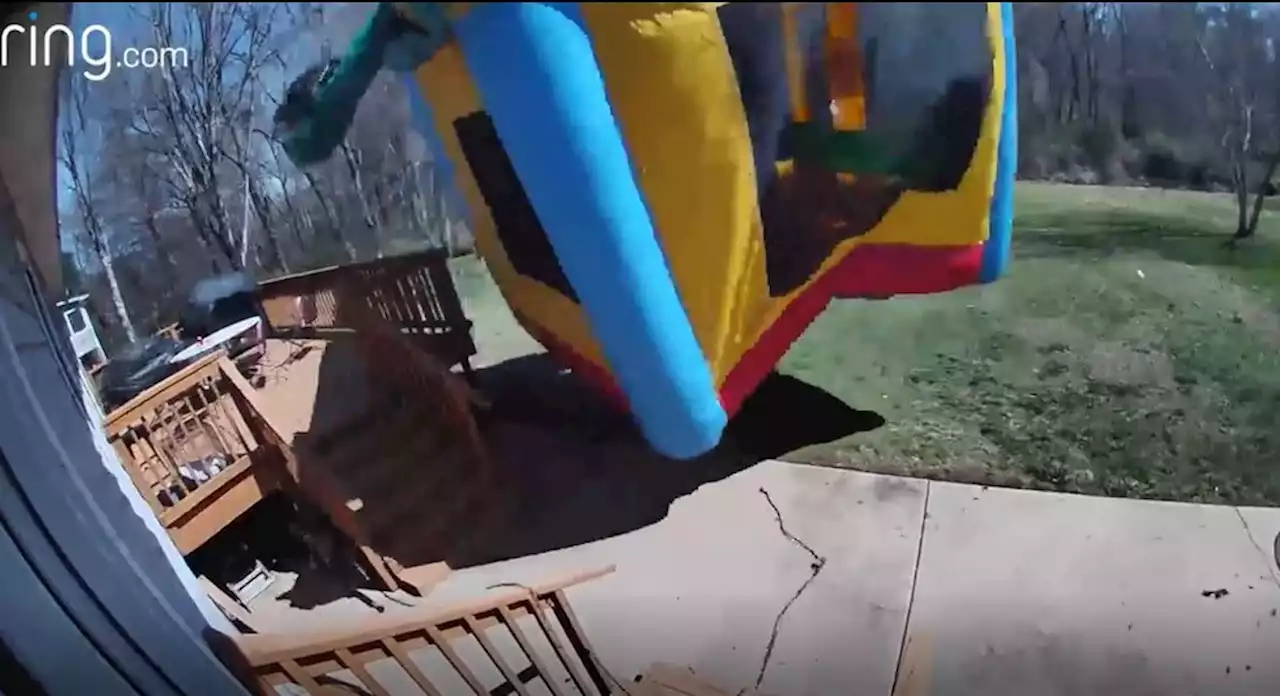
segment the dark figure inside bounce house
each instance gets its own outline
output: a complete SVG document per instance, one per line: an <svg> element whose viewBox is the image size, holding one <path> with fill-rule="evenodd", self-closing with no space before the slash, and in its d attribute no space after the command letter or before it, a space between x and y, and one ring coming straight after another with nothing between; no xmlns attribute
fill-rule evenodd
<svg viewBox="0 0 1280 696"><path fill-rule="evenodd" d="M364 92L381 69L396 71L409 87L417 125L465 202L480 253L519 321L557 360L631 412L653 449L671 458L692 458L716 446L727 421L832 298L876 298L945 291L998 278L1008 262L1017 125L1012 11L1008 3L381 3L343 57L307 71L292 84L275 120L287 152L301 166L323 160L341 142Z"/></svg>

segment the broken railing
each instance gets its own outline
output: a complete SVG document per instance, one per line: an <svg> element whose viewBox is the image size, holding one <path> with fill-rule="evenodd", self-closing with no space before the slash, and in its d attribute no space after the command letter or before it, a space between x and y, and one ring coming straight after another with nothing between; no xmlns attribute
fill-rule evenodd
<svg viewBox="0 0 1280 696"><path fill-rule="evenodd" d="M593 696L621 693L620 687L601 665L566 597L565 589L613 572L612 566L538 587L510 586L499 596L415 618L369 620L362 626L320 635L260 635L240 637L237 642L263 694L303 692L317 696L333 693L399 694L528 694L536 683L540 694Z"/></svg>
<svg viewBox="0 0 1280 696"><path fill-rule="evenodd" d="M366 388L364 398L347 398L334 422L294 437L298 483L357 545L383 587L405 586L424 594L456 564L470 562L479 554L484 538L501 524L506 507L504 493L471 408L483 400L450 369L457 364L470 379L470 359L476 349L443 252L430 251L313 271L262 282L257 292L272 335L278 338L308 338L326 342L322 374L361 374ZM317 385L317 400L334 398L334 393ZM358 368L343 362L342 355L354 356Z"/></svg>

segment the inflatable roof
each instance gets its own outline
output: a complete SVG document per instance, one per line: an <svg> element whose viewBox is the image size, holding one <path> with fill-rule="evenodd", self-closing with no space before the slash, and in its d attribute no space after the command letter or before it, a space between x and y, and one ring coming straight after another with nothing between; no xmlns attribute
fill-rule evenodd
<svg viewBox="0 0 1280 696"><path fill-rule="evenodd" d="M381 7L355 49L379 43L384 64L400 70L415 91L416 119L466 202L479 251L519 321L553 356L632 412L652 447L669 457L690 458L714 448L728 419L832 298L886 298L898 294L939 292L996 279L1007 264L1016 140L1012 19L1008 3L404 3ZM294 116L291 153L303 163L327 152ZM336 78L312 75L312 87L323 92ZM335 108L337 122L348 123L351 113ZM328 71L341 78L353 60Z"/></svg>

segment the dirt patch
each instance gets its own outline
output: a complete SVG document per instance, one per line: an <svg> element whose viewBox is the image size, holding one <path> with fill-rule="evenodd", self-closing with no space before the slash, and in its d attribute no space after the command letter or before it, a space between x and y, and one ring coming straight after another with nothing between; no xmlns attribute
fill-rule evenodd
<svg viewBox="0 0 1280 696"><path fill-rule="evenodd" d="M1134 347L1118 341L1100 341L1088 347L1081 361L1091 380L1112 385L1147 386L1158 388L1172 388L1174 384L1174 371L1171 359L1157 348L1142 346Z"/></svg>

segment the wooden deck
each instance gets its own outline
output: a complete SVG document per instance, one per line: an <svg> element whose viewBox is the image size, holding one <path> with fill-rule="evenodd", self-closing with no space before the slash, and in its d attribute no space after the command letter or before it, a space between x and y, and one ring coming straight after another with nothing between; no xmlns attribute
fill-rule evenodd
<svg viewBox="0 0 1280 696"><path fill-rule="evenodd" d="M251 403L243 397L253 389L225 356L216 352L148 390L110 414L106 424L107 436L137 486L182 553L189 554L273 491L283 488L289 478L286 454L275 435Z"/></svg>
<svg viewBox="0 0 1280 696"><path fill-rule="evenodd" d="M474 345L456 297L438 297L454 291L434 273L403 263L399 273L331 269L264 284L263 304L272 332L259 365L260 386L252 387L221 357L216 362L230 402L268 447L245 465L224 471L224 478L265 483L257 490L217 484L190 517L207 516L188 532L178 524L166 525L184 551L199 545L276 487L323 514L338 532L338 547L310 545L313 556L331 567L362 567L364 587L427 593L452 570L587 543L660 521L672 499L767 456L749 417L740 416L752 437L724 446L701 460L672 465L649 450L626 414L615 411L541 354L512 358L477 375L493 405L480 404L467 378ZM136 480L163 520L188 520L178 512L166 512L159 493L173 477L168 463L150 472L144 454L129 453ZM298 611L349 595L355 588L344 585L348 593L299 592ZM426 255L418 261L443 267L443 257ZM167 388L176 395L183 378L174 377Z"/></svg>
<svg viewBox="0 0 1280 696"><path fill-rule="evenodd" d="M368 384L356 356L343 345L332 345L329 341L314 339L288 339L268 338L260 368L262 384L258 391L261 402L285 441L292 445L300 434L329 432L346 418L354 417L370 397ZM325 378L330 384L325 387L345 396L339 400L330 400L317 412L317 402L320 395L321 367L327 360L339 362L343 369L328 368Z"/></svg>
<svg viewBox="0 0 1280 696"><path fill-rule="evenodd" d="M105 432L127 473L183 556L191 555L272 494L282 492L294 503L306 505L306 496L297 488L291 451L264 416L252 387L227 356L219 351L198 361L150 388L107 416ZM246 607L221 585L202 575L201 582L212 599L232 618L253 629Z"/></svg>
<svg viewBox="0 0 1280 696"><path fill-rule="evenodd" d="M428 252L292 276L261 284L258 295L272 337L257 365L262 390L253 387L231 360L219 352L190 365L108 414L106 432L135 484L183 554L192 554L274 492L285 491L293 502L297 536L305 537L313 561L332 568L358 566L376 588L428 591L483 533L496 489L489 458L471 410L470 357L476 350L443 254ZM215 599L234 615L236 601L215 592Z"/></svg>

